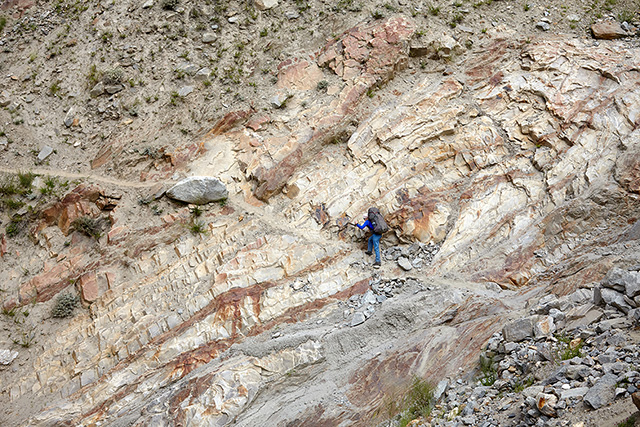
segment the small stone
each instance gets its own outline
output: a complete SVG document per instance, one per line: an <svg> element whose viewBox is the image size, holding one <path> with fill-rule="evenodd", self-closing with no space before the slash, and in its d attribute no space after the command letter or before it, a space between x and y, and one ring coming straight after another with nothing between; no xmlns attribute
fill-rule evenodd
<svg viewBox="0 0 640 427"><path fill-rule="evenodd" d="M119 84L114 84L116 85L106 85L104 89L105 89L106 92L112 95L117 93L123 90L124 88L124 86Z"/></svg>
<svg viewBox="0 0 640 427"><path fill-rule="evenodd" d="M561 400L565 400L571 398L583 397L589 390L589 387L578 387L572 389L562 390L560 398Z"/></svg>
<svg viewBox="0 0 640 427"><path fill-rule="evenodd" d="M399 257L397 262L398 264L403 270L408 271L412 270L413 267L411 263L408 258L404 257Z"/></svg>
<svg viewBox="0 0 640 427"><path fill-rule="evenodd" d="M147 9L153 7L154 5L154 0L148 0L144 2L142 6L143 9Z"/></svg>
<svg viewBox="0 0 640 427"><path fill-rule="evenodd" d="M198 71L195 75L194 79L198 81L204 81L208 80L210 75L211 75L211 69L206 67L199 70Z"/></svg>
<svg viewBox="0 0 640 427"><path fill-rule="evenodd" d="M285 12L285 17L290 20L296 19L299 18L300 14L296 11L289 11Z"/></svg>
<svg viewBox="0 0 640 427"><path fill-rule="evenodd" d="M202 37L202 42L206 44L209 44L214 42L215 40L216 42L217 37L215 33L204 33Z"/></svg>
<svg viewBox="0 0 640 427"><path fill-rule="evenodd" d="M229 23L235 23L239 21L239 16L237 15L231 17L229 17L228 20Z"/></svg>
<svg viewBox="0 0 640 427"><path fill-rule="evenodd" d="M15 359L16 359L19 354L17 351L13 351L6 349L1 349L0 352L0 365L9 365Z"/></svg>
<svg viewBox="0 0 640 427"><path fill-rule="evenodd" d="M71 127L74 121L75 117L75 112L73 108L70 108L66 115L65 114L64 123L66 127Z"/></svg>
<svg viewBox="0 0 640 427"><path fill-rule="evenodd" d="M105 87L103 82L98 82L90 91L90 96L95 98L101 95L105 92Z"/></svg>
<svg viewBox="0 0 640 427"><path fill-rule="evenodd" d="M550 29L550 25L549 23L544 21L541 21L536 24L536 28L538 28L544 31L549 31Z"/></svg>
<svg viewBox="0 0 640 427"><path fill-rule="evenodd" d="M254 0L254 4L257 9L262 10L267 10L272 8L278 6L278 0Z"/></svg>
<svg viewBox="0 0 640 427"><path fill-rule="evenodd" d="M433 394L433 398L435 402L439 401L442 396L447 389L449 384L448 380L446 379L442 379L437 385L435 389Z"/></svg>
<svg viewBox="0 0 640 427"><path fill-rule="evenodd" d="M192 86L184 86L178 90L178 95L181 97L185 97L187 96L194 91L194 87Z"/></svg>
<svg viewBox="0 0 640 427"><path fill-rule="evenodd" d="M352 327L356 326L365 322L366 318L365 314L361 312L356 312L353 317L351 322L350 325Z"/></svg>
<svg viewBox="0 0 640 427"><path fill-rule="evenodd" d="M556 396L552 394L543 393L539 393L536 397L536 406L539 411L546 416L555 417L556 413L555 406L558 400Z"/></svg>
<svg viewBox="0 0 640 427"><path fill-rule="evenodd" d="M570 22L576 22L580 21L580 17L576 14L570 14L567 16L567 20Z"/></svg>
<svg viewBox="0 0 640 427"><path fill-rule="evenodd" d="M54 150L51 146L46 146L41 149L41 150L37 157L38 161L41 162L48 158L53 152Z"/></svg>
<svg viewBox="0 0 640 427"><path fill-rule="evenodd" d="M280 92L276 94L269 100L271 105L276 108L283 108L286 104L287 100L291 97L287 94L282 92Z"/></svg>
<svg viewBox="0 0 640 427"><path fill-rule="evenodd" d="M518 344L517 344L513 342L508 342L504 344L504 350L506 354L510 353L518 348Z"/></svg>

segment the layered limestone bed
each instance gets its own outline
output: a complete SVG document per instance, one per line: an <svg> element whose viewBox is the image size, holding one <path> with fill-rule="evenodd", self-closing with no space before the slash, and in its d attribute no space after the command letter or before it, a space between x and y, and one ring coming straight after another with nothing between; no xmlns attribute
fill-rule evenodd
<svg viewBox="0 0 640 427"><path fill-rule="evenodd" d="M568 295L584 284L600 280L612 265L632 262L628 249L637 240L638 168L640 161L640 52L624 42L556 39L537 40L491 37L483 48L466 53L465 60L438 72L404 71L414 28L409 18L398 17L357 26L319 50L281 64L278 80L285 104L290 95L297 101L266 118L254 111L231 113L196 144L188 174L217 176L230 191L228 204L203 216L209 233L195 237L184 230L190 213L186 206L162 217L162 226L133 225L127 211L117 208L110 214L113 224L99 246L76 234L70 244L52 255L42 274L23 282L19 269L8 270L8 282L17 289L4 299L5 309L47 302L73 279L89 309L59 325L54 335L41 338L42 352L3 379L5 403L19 407L34 404L39 413L15 412L7 415L8 425L229 425L371 425L384 398L416 374L436 382L463 369L474 369L483 345L511 318L517 318L529 299L547 294ZM431 243L440 247L431 263L408 273L387 262L379 272L363 261L358 233L344 226L374 204L385 213L392 230L384 244ZM51 251L72 218L94 211L99 200L111 199L103 190L82 186L72 191L37 228L41 245ZM358 105L377 87L397 84L405 89L358 123ZM370 293L372 308L355 322L353 300ZM338 77L322 95L313 94L327 69ZM380 297L379 282L398 279L395 290Z"/></svg>

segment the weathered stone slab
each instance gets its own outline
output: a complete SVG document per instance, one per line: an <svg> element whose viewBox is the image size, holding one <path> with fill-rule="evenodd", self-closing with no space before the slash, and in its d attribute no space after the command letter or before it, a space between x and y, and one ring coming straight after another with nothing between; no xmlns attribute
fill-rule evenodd
<svg viewBox="0 0 640 427"><path fill-rule="evenodd" d="M167 191L166 194L170 198L188 203L198 204L198 205L226 199L228 196L228 191L223 183L217 179L212 177L197 176L187 178L179 182Z"/></svg>
<svg viewBox="0 0 640 427"><path fill-rule="evenodd" d="M610 20L594 23L591 28L594 38L599 39L604 39L608 40L621 38L626 37L631 35L630 33L624 30L620 24L616 21Z"/></svg>
<svg viewBox="0 0 640 427"><path fill-rule="evenodd" d="M584 396L584 401L594 409L598 409L614 401L615 395L615 386L619 376L612 374L606 374L598 380L595 384Z"/></svg>
<svg viewBox="0 0 640 427"><path fill-rule="evenodd" d="M533 319L530 317L517 320L504 326L503 331L503 335L506 341L517 342L523 340L527 338L531 338L533 334Z"/></svg>

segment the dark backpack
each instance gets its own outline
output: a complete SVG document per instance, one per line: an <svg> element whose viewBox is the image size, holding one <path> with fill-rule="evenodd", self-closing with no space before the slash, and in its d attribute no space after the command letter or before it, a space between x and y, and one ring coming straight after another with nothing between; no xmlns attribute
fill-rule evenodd
<svg viewBox="0 0 640 427"><path fill-rule="evenodd" d="M375 207L371 207L368 211L368 218L372 225L374 234L382 234L390 230L379 210Z"/></svg>

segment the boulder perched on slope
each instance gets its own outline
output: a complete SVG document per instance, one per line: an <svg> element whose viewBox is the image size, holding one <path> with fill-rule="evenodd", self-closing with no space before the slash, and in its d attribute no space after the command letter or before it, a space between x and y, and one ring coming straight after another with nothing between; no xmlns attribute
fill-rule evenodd
<svg viewBox="0 0 640 427"><path fill-rule="evenodd" d="M167 191L166 195L171 198L177 200L198 205L225 199L228 197L228 191L223 183L217 179L213 177L196 176L187 178L179 182Z"/></svg>

